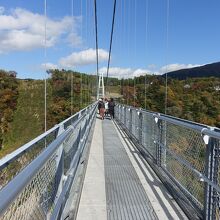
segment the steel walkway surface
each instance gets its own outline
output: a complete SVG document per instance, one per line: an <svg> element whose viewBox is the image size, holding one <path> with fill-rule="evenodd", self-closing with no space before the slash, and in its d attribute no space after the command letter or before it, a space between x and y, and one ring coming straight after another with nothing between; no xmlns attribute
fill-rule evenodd
<svg viewBox="0 0 220 220"><path fill-rule="evenodd" d="M120 134L119 130L113 121L106 119L104 120L96 119L96 123L93 136L83 188L77 216L77 220L107 220L124 220L143 219L147 220L162 219L187 219L180 209L158 179L150 168L146 164L142 164L141 161L136 152L126 141L126 137Z"/></svg>
<svg viewBox="0 0 220 220"><path fill-rule="evenodd" d="M103 138L104 158L106 191L107 209L107 216L109 220L120 219L124 220L141 219L145 220L152 219L157 219L157 217L150 202L134 168L129 158L123 145L120 140L117 132L112 122L106 119L103 123Z"/></svg>

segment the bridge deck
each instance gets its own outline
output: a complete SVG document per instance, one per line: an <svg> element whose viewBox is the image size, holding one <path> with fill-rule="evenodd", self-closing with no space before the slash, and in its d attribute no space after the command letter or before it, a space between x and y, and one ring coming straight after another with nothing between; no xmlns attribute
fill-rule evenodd
<svg viewBox="0 0 220 220"><path fill-rule="evenodd" d="M102 121L97 118L94 132L88 163L77 216L77 220L102 220L109 219L107 220L142 219L187 219L186 217L172 198L149 166L128 140L124 134L113 121L106 119Z"/></svg>

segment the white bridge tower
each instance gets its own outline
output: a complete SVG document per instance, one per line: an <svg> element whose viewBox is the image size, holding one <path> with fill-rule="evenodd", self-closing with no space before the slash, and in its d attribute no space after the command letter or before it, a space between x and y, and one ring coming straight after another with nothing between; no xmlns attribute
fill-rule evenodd
<svg viewBox="0 0 220 220"><path fill-rule="evenodd" d="M103 72L101 73L99 73L98 87L97 94L97 100L100 98L104 98L105 97L105 93L104 82Z"/></svg>

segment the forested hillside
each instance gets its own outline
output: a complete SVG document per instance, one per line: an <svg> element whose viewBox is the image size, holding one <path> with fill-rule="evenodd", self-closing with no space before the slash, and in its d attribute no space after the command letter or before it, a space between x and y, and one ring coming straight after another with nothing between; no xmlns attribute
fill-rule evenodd
<svg viewBox="0 0 220 220"><path fill-rule="evenodd" d="M185 80L168 79L167 98L167 114L185 119L194 121L214 126L220 127L220 78L210 77L204 78L189 78ZM154 76L150 76L150 75L145 78L144 76L135 78L135 80L131 79L122 81L122 85L121 90L122 96L121 101L127 104L134 105L140 107L153 111L165 113L165 94L166 90L165 83L165 79L162 77Z"/></svg>
<svg viewBox="0 0 220 220"><path fill-rule="evenodd" d="M1 128L0 133L0 157L14 150L39 135L44 131L44 80L37 80L25 79L27 80L16 79L16 76L7 71L1 71L0 74L1 85L0 94L0 124ZM96 78L93 76L89 76L75 72L67 71L64 70L60 71L51 71L47 83L47 129L62 121L71 115L71 81L73 82L72 103L72 112L73 114L91 103L96 83Z"/></svg>
<svg viewBox="0 0 220 220"><path fill-rule="evenodd" d="M15 72L0 71L0 146L0 157L12 151L40 134L44 131L44 80L26 80L16 79ZM168 79L167 98L167 114L186 119L214 126L220 127L220 78L213 77L193 78L188 78L184 80L173 79L169 77ZM47 129L62 121L68 117L86 106L96 99L97 86L96 76L92 75L88 75L76 72L61 70L54 70L49 72L47 83ZM109 78L106 89L108 97L114 97L120 102L138 107L146 108L148 110L165 113L165 78L161 76L146 75L146 76L135 77L135 79L125 79ZM71 82L72 84L72 92L71 89Z"/></svg>
<svg viewBox="0 0 220 220"><path fill-rule="evenodd" d="M13 120L13 112L15 111L17 103L18 95L18 82L16 79L16 73L14 72L7 72L3 70L0 70L0 151L2 148L2 144L4 139L4 135L8 132L10 131L10 124Z"/></svg>
<svg viewBox="0 0 220 220"><path fill-rule="evenodd" d="M44 82L41 80L18 80L18 97L17 102L16 109L13 113L13 120L9 121L10 129L4 134L3 138L2 151L0 151L0 155L3 154L8 153L32 139L43 132L44 126ZM51 88L48 84L48 106L51 102Z"/></svg>

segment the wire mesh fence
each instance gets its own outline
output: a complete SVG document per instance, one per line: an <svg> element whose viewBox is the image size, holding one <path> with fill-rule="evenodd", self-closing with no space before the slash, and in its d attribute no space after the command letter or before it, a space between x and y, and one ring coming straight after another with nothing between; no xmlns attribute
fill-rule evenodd
<svg viewBox="0 0 220 220"><path fill-rule="evenodd" d="M176 118L127 106L118 104L116 107L116 118L119 122L128 132L138 144L141 144L143 149L152 157L155 164L161 171L166 174L173 184L175 184L178 188L190 201L195 208L200 210L204 219L220 219L220 171L219 167L220 153L220 131L219 129Z"/></svg>
<svg viewBox="0 0 220 220"><path fill-rule="evenodd" d="M16 219L45 219L47 213L52 207L54 199L56 195L57 184L56 181L56 153L51 156L51 157L47 163L43 167L23 190L20 194L14 201L7 209L1 219L3 220Z"/></svg>
<svg viewBox="0 0 220 220"><path fill-rule="evenodd" d="M189 168L189 167L182 163L177 159L176 159L174 155L168 151L166 153L166 161L163 165L166 170L171 176L174 180L178 182L184 191L184 192L188 194L194 202L195 203L202 209L205 207L203 207L204 201L204 186L205 188L204 182L199 179L197 175L193 172L193 170Z"/></svg>
<svg viewBox="0 0 220 220"><path fill-rule="evenodd" d="M183 127L169 123L167 122L163 129L164 134L166 131L166 145L169 149L171 151L192 165L195 169L204 174L205 172L205 159L206 145L202 137L201 133L198 132L194 130Z"/></svg>
<svg viewBox="0 0 220 220"><path fill-rule="evenodd" d="M71 165L71 161L72 161L74 156L76 152L80 142L81 134L80 127L78 127L72 132L71 136L68 139L64 144L64 173L66 174L69 169Z"/></svg>
<svg viewBox="0 0 220 220"><path fill-rule="evenodd" d="M29 149L20 152L19 155L15 154L15 158L11 158L7 164L2 163L2 170L7 170L7 175L3 176L4 187L0 191L0 219L4 220L19 219L48 219L56 210L56 204L59 199L63 202L59 208L60 210L64 206L66 197L60 199L59 197L63 195L64 186L66 182L70 183L73 179L73 170L76 170L80 159L80 154L84 148L86 139L95 117L95 110L96 106L94 103L76 116L70 118L71 123L66 120L58 126L59 130L55 129L50 133L29 147ZM26 161L21 163L22 166L16 166L16 171L9 169L17 165L22 160ZM37 144L41 147L36 148L35 144Z"/></svg>
<svg viewBox="0 0 220 220"><path fill-rule="evenodd" d="M157 132L157 125L155 123L153 116L150 114L143 114L143 119L141 131L142 133L142 144L147 151L155 158L156 158L156 141L155 143Z"/></svg>
<svg viewBox="0 0 220 220"><path fill-rule="evenodd" d="M164 155L164 161L163 166L183 187L187 191L192 195L192 199L203 209L204 199L204 190L205 185L194 171L194 169L198 171L203 174L205 174L205 161L206 145L200 133L194 130L183 127L166 122L163 127L162 131L165 137L165 141L164 145L167 149ZM187 162L188 166L185 166Z"/></svg>
<svg viewBox="0 0 220 220"><path fill-rule="evenodd" d="M21 153L13 157L13 159L8 162L4 164L0 167L0 189L2 188L14 177L34 159L56 138L58 129L58 127L41 139L37 141L28 148Z"/></svg>

